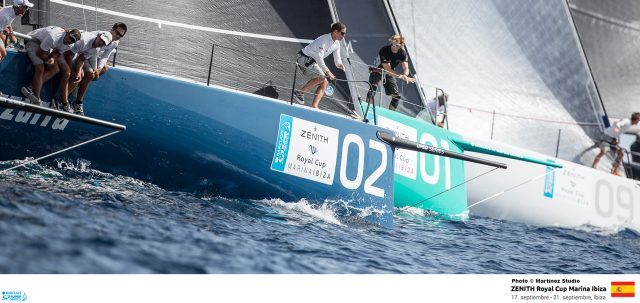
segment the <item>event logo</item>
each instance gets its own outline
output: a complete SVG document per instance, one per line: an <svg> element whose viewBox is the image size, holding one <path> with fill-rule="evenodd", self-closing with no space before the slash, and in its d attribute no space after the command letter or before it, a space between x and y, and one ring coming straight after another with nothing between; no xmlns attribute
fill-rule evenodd
<svg viewBox="0 0 640 303"><path fill-rule="evenodd" d="M321 183L332 185L337 159L339 132L337 129L310 121L287 115L281 114L275 150L273 160L271 164L271 169L280 172Z"/></svg>
<svg viewBox="0 0 640 303"><path fill-rule="evenodd" d="M309 145L309 149L312 155L314 155L318 152L318 148L312 145Z"/></svg>
<svg viewBox="0 0 640 303"><path fill-rule="evenodd" d="M546 171L544 187L544 196L548 198L553 198L554 194L555 176L555 168L550 166L546 166ZM547 160L550 162L555 162L552 160Z"/></svg>
<svg viewBox="0 0 640 303"><path fill-rule="evenodd" d="M25 301L27 300L27 296L26 292L16 291L2 291L2 301Z"/></svg>
<svg viewBox="0 0 640 303"><path fill-rule="evenodd" d="M633 282L611 282L611 297L635 297L635 282L631 281Z"/></svg>

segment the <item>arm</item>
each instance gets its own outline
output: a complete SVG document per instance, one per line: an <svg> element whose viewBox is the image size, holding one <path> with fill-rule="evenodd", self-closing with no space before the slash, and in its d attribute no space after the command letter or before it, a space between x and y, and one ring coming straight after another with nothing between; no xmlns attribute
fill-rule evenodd
<svg viewBox="0 0 640 303"><path fill-rule="evenodd" d="M415 83L415 78L409 77L409 65L407 61L403 61L402 64L403 71L403 75L401 77L407 84L410 83Z"/></svg>
<svg viewBox="0 0 640 303"><path fill-rule="evenodd" d="M90 68L91 72L94 72L97 68L97 56L94 56L90 58L87 63L88 63Z"/></svg>
<svg viewBox="0 0 640 303"><path fill-rule="evenodd" d="M72 51L68 50L63 53L63 57L69 66L72 61L74 54Z"/></svg>
<svg viewBox="0 0 640 303"><path fill-rule="evenodd" d="M340 45L338 42L338 46L337 48L333 53L334 58L334 62L335 66L344 71L345 69L341 56L340 51Z"/></svg>
<svg viewBox="0 0 640 303"><path fill-rule="evenodd" d="M322 71L326 72L325 73L329 71L329 70L324 61L324 50L321 50L317 51L313 51L310 57L312 57L320 67Z"/></svg>
<svg viewBox="0 0 640 303"><path fill-rule="evenodd" d="M85 63L86 59L84 54L82 53L81 52L78 56L77 60L71 75L74 83L78 82L81 80L82 76L82 69Z"/></svg>
<svg viewBox="0 0 640 303"><path fill-rule="evenodd" d="M106 66L108 59L112 54L116 52L116 48L110 49L112 50L102 52L98 58L97 59L97 66L96 64L97 69L101 69L105 66Z"/></svg>
<svg viewBox="0 0 640 303"><path fill-rule="evenodd" d="M397 73L391 68L390 63L382 63L383 69L389 74L394 77L399 78L403 80L407 83L414 83L416 79L407 76L406 74L399 74ZM403 70L406 63L407 69L405 69L405 73L409 74L408 73L408 63L404 62L403 63Z"/></svg>

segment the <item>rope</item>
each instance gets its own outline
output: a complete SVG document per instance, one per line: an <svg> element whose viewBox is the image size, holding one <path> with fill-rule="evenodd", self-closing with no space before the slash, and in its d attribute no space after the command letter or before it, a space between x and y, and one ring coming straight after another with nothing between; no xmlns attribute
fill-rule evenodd
<svg viewBox="0 0 640 303"><path fill-rule="evenodd" d="M92 142L97 141L117 133L122 131L121 130L117 130L112 132L98 137L81 143L75 145L47 155L41 157L36 159L30 160L26 162L7 169L0 171L0 174L3 174L11 170L28 165L28 164L53 156L76 148L87 144Z"/></svg>
<svg viewBox="0 0 640 303"><path fill-rule="evenodd" d="M532 178L514 186L483 199L468 206L467 209L469 209L479 204L499 196L516 188L538 179L549 174L549 173L553 172L557 169L556 168L552 168L552 169L538 176Z"/></svg>
<svg viewBox="0 0 640 303"><path fill-rule="evenodd" d="M427 201L446 192L451 191L451 190L460 186L466 184L471 181L483 176L496 170L499 167L494 167L494 168L479 175L458 184L450 188L440 192L434 195L420 201L419 202L412 205L409 207L414 207Z"/></svg>
<svg viewBox="0 0 640 303"><path fill-rule="evenodd" d="M86 17L84 6L84 0L82 0L82 7L83 17L85 25L85 31L88 31L88 29Z"/></svg>

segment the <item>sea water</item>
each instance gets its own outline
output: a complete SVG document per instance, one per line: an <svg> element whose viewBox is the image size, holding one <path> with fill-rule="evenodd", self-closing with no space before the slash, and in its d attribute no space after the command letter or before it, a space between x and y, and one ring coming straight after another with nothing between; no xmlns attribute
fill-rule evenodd
<svg viewBox="0 0 640 303"><path fill-rule="evenodd" d="M103 173L89 168L86 162L57 160L57 164L45 166L34 164L0 175L0 273L420 273L640 273L640 234L631 230L596 230L586 227L578 229L544 228L472 216L465 218L444 218L415 209L395 209L394 227L390 229L366 224L353 224L333 212L331 203L314 204L303 200L286 203L280 200L246 200L221 197L203 197L185 193L166 191L154 185L131 178ZM0 170L20 163L15 161L0 162Z"/></svg>

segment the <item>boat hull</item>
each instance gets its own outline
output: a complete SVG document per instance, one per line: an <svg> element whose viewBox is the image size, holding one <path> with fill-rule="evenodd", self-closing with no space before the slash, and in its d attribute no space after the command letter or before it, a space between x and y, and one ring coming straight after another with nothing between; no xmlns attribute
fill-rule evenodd
<svg viewBox="0 0 640 303"><path fill-rule="evenodd" d="M588 226L611 230L626 228L640 230L640 185L637 181L613 175L567 161L550 157L545 158L564 166L554 171L551 167L486 155L485 157L498 159L508 164L509 169L495 171L468 183L468 198L470 209L470 215L488 217L539 226L552 226L572 228ZM477 144L518 154L541 158L546 156L492 141L464 138ZM466 168L468 175L479 175L487 169L468 162Z"/></svg>
<svg viewBox="0 0 640 303"><path fill-rule="evenodd" d="M396 150L394 162L395 186L395 206L400 208L405 207L413 207L432 211L442 215L451 216L467 216L467 194L465 184L465 174L463 161L437 155L405 150ZM438 127L424 121L382 108L376 108L377 121L374 121L372 113L368 113L368 119L370 123L377 122L378 125L396 133L399 137L430 146L462 154L462 149L451 140L460 136L450 131Z"/></svg>
<svg viewBox="0 0 640 303"><path fill-rule="evenodd" d="M348 211L369 208L380 210L366 216L385 225L391 224L393 205L393 149L378 139L375 133L383 129L340 116L263 97L220 87L214 87L148 72L124 68L113 68L98 81L93 82L85 99L85 115L126 125L127 131L64 153L63 157L87 159L92 167L102 171L134 177L169 189L209 195L254 199L277 198L287 201L348 201ZM63 128L52 127L52 121L42 127L43 117L24 118L28 113L0 107L0 130L2 134L1 160L23 159L27 157L38 157L104 134L109 130L68 120ZM20 87L28 83L33 69L25 55L11 52L0 66L0 91L9 96L20 96ZM45 87L44 99L50 98L55 88L54 82Z"/></svg>

